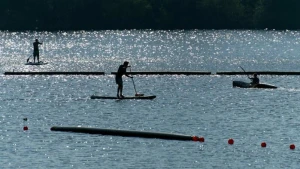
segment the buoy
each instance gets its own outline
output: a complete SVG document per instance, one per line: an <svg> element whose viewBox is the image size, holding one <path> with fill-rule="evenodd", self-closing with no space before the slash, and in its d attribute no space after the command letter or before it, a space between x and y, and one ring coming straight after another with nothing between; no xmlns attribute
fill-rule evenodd
<svg viewBox="0 0 300 169"><path fill-rule="evenodd" d="M228 144L232 145L233 143L234 145L234 140L231 138L228 140Z"/></svg>
<svg viewBox="0 0 300 169"><path fill-rule="evenodd" d="M192 136L192 140L194 141L198 141L199 138L196 136Z"/></svg>
<svg viewBox="0 0 300 169"><path fill-rule="evenodd" d="M24 125L23 130L28 130L28 128L29 127L25 126Z"/></svg>
<svg viewBox="0 0 300 169"><path fill-rule="evenodd" d="M291 144L290 147L291 150L294 150L295 149L295 145L293 144Z"/></svg>
<svg viewBox="0 0 300 169"><path fill-rule="evenodd" d="M25 117L24 119L23 117L24 125L23 130L28 130L28 128L25 124L25 121L26 123L28 119Z"/></svg>
<svg viewBox="0 0 300 169"><path fill-rule="evenodd" d="M205 141L204 137L199 137L198 141L199 139L199 142L204 142Z"/></svg>
<svg viewBox="0 0 300 169"><path fill-rule="evenodd" d="M261 145L261 147L266 147L266 142L262 142Z"/></svg>

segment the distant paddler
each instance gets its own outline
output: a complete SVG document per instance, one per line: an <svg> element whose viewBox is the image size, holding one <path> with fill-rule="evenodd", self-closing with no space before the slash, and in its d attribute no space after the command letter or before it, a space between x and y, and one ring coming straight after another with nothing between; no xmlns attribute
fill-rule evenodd
<svg viewBox="0 0 300 169"><path fill-rule="evenodd" d="M251 80L250 86L251 85L253 87L257 86L260 82L259 78L258 77L256 72L255 74L254 72L253 77L249 77L249 75L246 76ZM246 74L246 71L240 66L240 67Z"/></svg>
<svg viewBox="0 0 300 169"><path fill-rule="evenodd" d="M36 57L38 62L39 62L39 45L42 45L43 43L38 41L38 39L35 39L35 42L33 44L34 49L33 53L34 59L34 64L35 62ZM29 58L27 61L28 63Z"/></svg>
<svg viewBox="0 0 300 169"><path fill-rule="evenodd" d="M119 66L118 71L116 74L115 79L117 86L118 84L117 94L117 98L124 98L123 93L123 83L122 76L124 75L128 77L133 78L133 77L128 75L126 71L127 68L131 66L128 66L129 62L127 61L126 61L121 65Z"/></svg>
<svg viewBox="0 0 300 169"><path fill-rule="evenodd" d="M247 76L251 81L250 83L241 81L233 81L233 87L250 88L262 88L271 89L275 89L278 87L268 84L260 83L260 81L257 74L258 73L254 73L252 77L249 77L249 76L244 69L240 66L240 68L244 71Z"/></svg>
<svg viewBox="0 0 300 169"><path fill-rule="evenodd" d="M251 79L251 85L254 86L258 85L260 82L259 83L259 79L256 72L255 74L254 72L253 77L250 78L249 76L250 81Z"/></svg>

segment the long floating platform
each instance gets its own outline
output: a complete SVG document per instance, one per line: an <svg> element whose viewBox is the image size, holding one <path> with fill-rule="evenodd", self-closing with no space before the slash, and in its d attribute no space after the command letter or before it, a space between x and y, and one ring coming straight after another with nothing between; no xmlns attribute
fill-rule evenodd
<svg viewBox="0 0 300 169"><path fill-rule="evenodd" d="M105 73L103 72L5 72L4 75L105 75Z"/></svg>
<svg viewBox="0 0 300 169"><path fill-rule="evenodd" d="M286 72L270 71L250 71L248 72L216 72L217 75L254 75L252 74L257 73L259 75L300 75L300 72Z"/></svg>
<svg viewBox="0 0 300 169"><path fill-rule="evenodd" d="M127 72L127 74L136 75L211 75L211 72L207 72L191 71L157 71L153 72L147 71L143 71L145 72ZM111 74L115 74L118 72L111 72Z"/></svg>
<svg viewBox="0 0 300 169"><path fill-rule="evenodd" d="M93 134L112 135L116 136L133 137L152 138L164 139L173 140L192 141L198 141L200 140L199 137L195 136L191 136L178 134L174 134L157 132L136 131L130 130L107 129L94 128L78 127L63 127L53 126L55 127L51 127L51 131L73 132L82 133Z"/></svg>

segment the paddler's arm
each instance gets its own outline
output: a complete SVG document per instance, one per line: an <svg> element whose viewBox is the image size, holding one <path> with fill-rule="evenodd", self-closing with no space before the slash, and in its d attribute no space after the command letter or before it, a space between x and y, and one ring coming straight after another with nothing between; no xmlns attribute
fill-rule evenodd
<svg viewBox="0 0 300 169"><path fill-rule="evenodd" d="M125 76L126 76L130 78L133 78L133 76L129 76L127 72L126 71ZM131 67L132 66L127 66L127 67ZM130 72L131 72L131 68L130 68Z"/></svg>
<svg viewBox="0 0 300 169"><path fill-rule="evenodd" d="M133 78L133 76L129 76L126 72L125 75L126 76L130 78Z"/></svg>

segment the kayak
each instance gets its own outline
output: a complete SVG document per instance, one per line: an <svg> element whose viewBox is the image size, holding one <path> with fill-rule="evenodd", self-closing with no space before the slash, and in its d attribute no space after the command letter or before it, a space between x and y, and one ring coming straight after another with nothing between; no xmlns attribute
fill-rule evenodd
<svg viewBox="0 0 300 169"><path fill-rule="evenodd" d="M39 62L28 62L24 64L26 65L45 65L49 63L41 61Z"/></svg>
<svg viewBox="0 0 300 169"><path fill-rule="evenodd" d="M233 81L233 87L248 88L264 88L271 89L275 89L278 87L268 84L261 83L254 85L253 85L250 83L245 82L241 81Z"/></svg>
<svg viewBox="0 0 300 169"><path fill-rule="evenodd" d="M92 94L91 99L121 99L119 100L126 99L151 99L149 100L156 98L156 97L155 95L149 96L133 96L121 98L110 96L99 96L93 95Z"/></svg>

